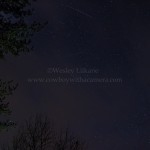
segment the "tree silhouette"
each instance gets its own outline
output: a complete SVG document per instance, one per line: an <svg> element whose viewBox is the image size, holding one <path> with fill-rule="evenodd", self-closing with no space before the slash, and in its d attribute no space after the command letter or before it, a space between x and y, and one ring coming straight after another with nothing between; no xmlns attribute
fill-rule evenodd
<svg viewBox="0 0 150 150"><path fill-rule="evenodd" d="M56 132L56 130L52 124L48 119L48 118L41 115L37 115L34 119L30 119L26 121L25 126L21 127L16 136L14 136L12 142L11 146L5 145L3 145L1 149L4 150L85 150L85 143L83 142L77 137L71 135L68 130L65 130L65 132Z"/></svg>
<svg viewBox="0 0 150 150"><path fill-rule="evenodd" d="M69 131L67 130L63 133L61 133L57 135L57 140L55 140L54 146L52 150L85 150L85 142L84 142L77 137L70 135Z"/></svg>
<svg viewBox="0 0 150 150"><path fill-rule="evenodd" d="M8 116L11 112L9 108L9 102L6 101L6 99L10 94L11 96L13 92L17 87L18 85L13 83L13 81L3 82L5 81L0 80L0 115L4 114L8 114ZM14 125L15 124L11 121L7 120L8 121L1 121L0 124L0 132L3 128L4 129L10 126Z"/></svg>
<svg viewBox="0 0 150 150"><path fill-rule="evenodd" d="M28 17L32 16L34 11L32 7L31 8L33 0L0 0L0 59L4 58L6 54L10 53L14 55L18 55L22 52L27 52L31 50L32 50L31 43L32 36L37 32L43 28L46 23L42 23L35 21L29 21ZM11 84L13 83L9 81L7 82L0 80L0 116L5 113L6 114L10 114L11 111L9 109L9 103L4 102L4 101L8 95L11 95L14 90L15 90L17 86ZM2 122L1 120L0 125L0 130L7 127L14 124L13 123L13 122L8 121Z"/></svg>
<svg viewBox="0 0 150 150"><path fill-rule="evenodd" d="M31 6L31 5L34 0L0 0L0 58L2 58L8 53L10 53L14 55L18 55L22 52L27 52L31 50L32 48L30 45L32 36L33 36L35 32L39 31L45 24L46 23L41 24L40 22L34 21L30 21L30 24L27 18L33 15L33 11L34 11Z"/></svg>

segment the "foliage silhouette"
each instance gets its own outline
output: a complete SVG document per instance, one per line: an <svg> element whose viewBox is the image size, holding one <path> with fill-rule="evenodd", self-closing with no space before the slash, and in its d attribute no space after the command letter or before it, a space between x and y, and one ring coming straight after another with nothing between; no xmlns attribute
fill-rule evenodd
<svg viewBox="0 0 150 150"><path fill-rule="evenodd" d="M8 53L10 53L14 55L18 55L22 52L27 52L31 50L32 48L30 44L31 42L32 37L36 31L37 32L43 28L46 23L42 23L35 21L29 21L28 17L32 16L34 11L31 6L33 1L34 0L0 0L0 58L4 58L4 56Z"/></svg>
<svg viewBox="0 0 150 150"><path fill-rule="evenodd" d="M32 119L27 120L24 126L19 129L17 135L13 137L12 144L10 145L4 145L0 148L3 150L84 150L86 149L85 142L84 142L77 137L71 135L68 129L63 132L56 132L56 127L55 129L53 125L48 119L48 118L42 115L36 115L36 117Z"/></svg>
<svg viewBox="0 0 150 150"><path fill-rule="evenodd" d="M41 23L37 21L29 21L29 17L33 16L34 9L32 7L32 2L34 2L34 0L0 0L0 59L2 59L9 53L14 55L18 55L22 52L28 52L33 49L31 46L31 40L33 35L37 32L41 30L46 24L47 23ZM4 101L8 95L11 95L14 90L15 90L17 86L16 85L12 85L12 81L5 82L1 80L0 81L0 116L5 113L6 114L10 114L11 111L9 109L9 102L5 103ZM9 126L13 125L14 123L10 121L0 122L0 123L0 130L8 127Z"/></svg>
<svg viewBox="0 0 150 150"><path fill-rule="evenodd" d="M10 94L11 96L16 88L17 88L18 84L14 84L13 81L3 82L5 81L0 80L0 115L4 114L8 114L8 116L11 112L9 108L9 102L6 101L6 99ZM11 121L7 120L8 121L0 121L0 132L3 128L4 129L10 126L11 126L15 124Z"/></svg>

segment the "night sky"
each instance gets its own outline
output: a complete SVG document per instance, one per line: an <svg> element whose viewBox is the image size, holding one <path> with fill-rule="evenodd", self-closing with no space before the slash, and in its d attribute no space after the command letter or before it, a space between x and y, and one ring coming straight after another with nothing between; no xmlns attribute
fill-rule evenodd
<svg viewBox="0 0 150 150"><path fill-rule="evenodd" d="M45 113L57 123L61 127L69 127L75 134L85 138L89 146L89 150L150 150L150 69L150 1L124 0L43 0L34 4L35 12L32 19L43 21L48 20L49 24L40 32L35 35L32 43L34 50L29 53L23 53L17 57L7 55L6 60L0 60L0 74L3 79L8 80L12 79L19 83L19 87L9 99L12 112L10 118L20 124L31 115L37 112ZM69 82L71 83L61 82L54 83L48 82L34 82L35 79L50 79L59 77L64 78L74 78L78 77L87 78L101 78L122 79L122 82L105 82L101 83L97 82ZM98 73L85 74L69 73L49 73L50 68L61 69L81 69L81 68L98 70ZM16 131L12 129L1 135L4 141L8 141L9 137Z"/></svg>

